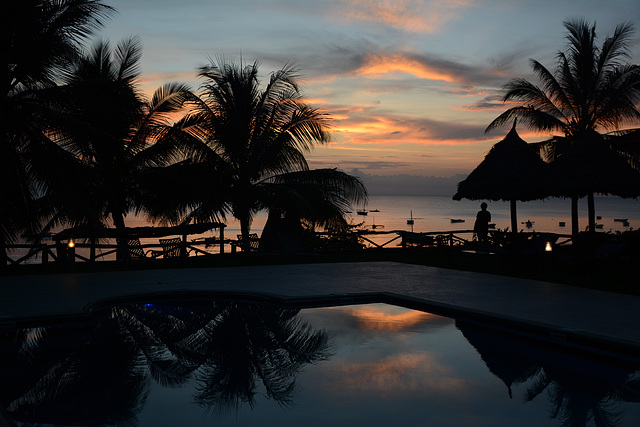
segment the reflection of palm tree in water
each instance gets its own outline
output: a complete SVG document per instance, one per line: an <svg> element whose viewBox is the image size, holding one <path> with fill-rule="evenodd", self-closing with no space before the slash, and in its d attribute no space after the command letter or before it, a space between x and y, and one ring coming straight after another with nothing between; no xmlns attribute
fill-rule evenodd
<svg viewBox="0 0 640 427"><path fill-rule="evenodd" d="M8 372L0 373L13 386L0 392L0 401L15 419L26 422L84 424L132 422L145 403L151 378L164 387L182 386L195 375L199 384L195 396L197 402L220 413L240 406L244 401L253 408L256 382L261 381L266 388L267 396L284 406L291 404L296 374L304 364L322 360L328 356L328 337L323 331L313 331L309 325L298 320L296 310L267 309L249 305L208 304L195 306L134 305L116 308L96 315L96 323L72 334L42 333L35 342L24 333L21 340L11 342L0 340L2 354L11 354L16 360L0 367Z"/></svg>
<svg viewBox="0 0 640 427"><path fill-rule="evenodd" d="M264 387L268 398L272 399L282 406L291 406L295 382L295 376L304 365L326 359L328 355L328 335L322 331L313 331L311 327L297 318L297 310L276 310L257 306L235 305L229 307L213 322L204 329L205 339L199 338L192 344L202 359L198 362L201 367L197 375L199 384L196 399L198 403L218 413L239 409L242 403L247 403L252 408L255 404L256 382L260 381Z"/></svg>
<svg viewBox="0 0 640 427"><path fill-rule="evenodd" d="M601 380L557 367L546 366L538 372L532 385L527 388L525 395L525 401L532 401L546 389L551 406L550 414L552 418L556 418L560 420L562 426L585 426L592 421L596 427L617 426L623 415L619 406L619 402L640 402L640 378L635 374L631 376L621 370L605 380Z"/></svg>
<svg viewBox="0 0 640 427"><path fill-rule="evenodd" d="M511 398L513 385L527 383L524 398L525 402L532 401L546 390L551 404L550 414L552 418L560 420L562 426L585 426L592 420L596 427L617 425L622 414L617 406L622 402L640 402L640 376L634 373L639 366L611 365L583 359L567 358L561 361L562 356L547 349L497 333L491 329L458 320L455 324L472 346L476 349L491 372L504 382Z"/></svg>
<svg viewBox="0 0 640 427"><path fill-rule="evenodd" d="M149 380L140 367L139 344L130 339L126 331L110 324L100 323L94 327L88 325L74 326L73 335L63 332L56 328L45 329L36 341L30 340L34 330L26 330L19 339L11 343L4 339L0 340L4 363L0 367L3 384L0 402L16 421L27 423L73 425L101 425L123 423L135 418L135 414L141 410L148 394Z"/></svg>

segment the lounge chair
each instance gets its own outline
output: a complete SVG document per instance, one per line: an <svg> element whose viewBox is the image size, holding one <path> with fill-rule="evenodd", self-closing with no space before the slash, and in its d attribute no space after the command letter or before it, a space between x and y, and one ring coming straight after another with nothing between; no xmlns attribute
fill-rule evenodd
<svg viewBox="0 0 640 427"><path fill-rule="evenodd" d="M162 247L162 254L164 258L175 258L182 257L187 255L181 238L171 238L169 239L160 239L159 242Z"/></svg>
<svg viewBox="0 0 640 427"><path fill-rule="evenodd" d="M153 251L148 251L145 253L140 241L137 237L132 239L126 239L127 251L127 259L142 259L146 258L146 254Z"/></svg>
<svg viewBox="0 0 640 427"><path fill-rule="evenodd" d="M250 234L249 235L249 239L250 251L255 252L253 251L258 251L259 247L260 240L257 234L258 233L252 233ZM243 249L243 238L241 234L240 234L238 235L237 236L237 246L238 246Z"/></svg>

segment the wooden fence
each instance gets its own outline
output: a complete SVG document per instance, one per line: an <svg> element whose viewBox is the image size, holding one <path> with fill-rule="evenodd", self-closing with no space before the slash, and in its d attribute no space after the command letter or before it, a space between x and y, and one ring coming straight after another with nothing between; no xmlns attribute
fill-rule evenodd
<svg viewBox="0 0 640 427"><path fill-rule="evenodd" d="M547 243L554 246L571 244L571 236L562 234L527 232L513 233L490 230L488 242L483 244L475 241L473 230L436 231L432 232L411 232L403 230L382 231L368 230L359 230L350 233L356 235L368 248L415 247L457 247L461 249L473 248L491 251L497 251L517 239L522 246L530 247L538 251L547 249ZM108 243L95 239L87 239L83 242L63 235L67 240L58 239L52 243L30 244L16 244L7 246L8 252L4 265L34 264L38 263L45 264L52 262L63 264L78 262L86 262L90 263L110 259L115 259L118 252L123 250L123 243ZM173 257L176 252L183 256L213 256L225 253L225 246L229 244L232 254L242 247L238 240L225 239L222 226L219 237L197 238L188 240L186 234L180 239L173 239L179 251L172 251L161 244L162 240L151 243L136 243L134 248L130 247L132 240L127 240L128 255L119 259L159 259ZM317 234L328 236L326 232Z"/></svg>

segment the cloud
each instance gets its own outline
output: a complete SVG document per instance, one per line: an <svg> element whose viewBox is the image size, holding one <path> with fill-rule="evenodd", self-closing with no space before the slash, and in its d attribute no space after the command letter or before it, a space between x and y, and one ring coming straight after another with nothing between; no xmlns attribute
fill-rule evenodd
<svg viewBox="0 0 640 427"><path fill-rule="evenodd" d="M364 77L370 80L376 80L376 87L382 87L386 85L392 90L397 89L402 84L405 89L419 87L425 84L419 80L425 80L441 82L454 85L443 89L440 93L471 95L475 91L484 90L477 86L483 86L494 88L501 87L506 81L508 73L504 70L496 68L488 60L480 65L444 58L437 54L426 52L416 52L408 50L397 50L393 51L365 46L358 46L363 50L357 51L342 50L343 54L348 55L338 68L332 70L332 81L342 78ZM400 83L402 74L410 76L419 81ZM384 77L393 77L393 80L380 80Z"/></svg>
<svg viewBox="0 0 640 427"><path fill-rule="evenodd" d="M369 106L362 106L350 109L345 107L333 109L329 106L330 111L334 112L333 130L342 141L347 140L352 143L363 144L379 143L392 144L404 144L408 143L419 144L458 144L466 142L476 142L483 137L484 129L482 125L443 121L424 117L412 117L402 116L395 112Z"/></svg>
<svg viewBox="0 0 640 427"><path fill-rule="evenodd" d="M385 74L400 72L412 75L421 79L438 80L449 82L454 82L459 81L460 77L450 72L451 70L407 55L403 54L369 54L364 57L363 62L359 68L354 73L359 76L365 76L371 78L375 78Z"/></svg>
<svg viewBox="0 0 640 427"><path fill-rule="evenodd" d="M336 19L348 22L364 22L387 26L393 28L416 33L433 33L447 23L460 17L461 11L472 6L474 2L459 0L433 0L429 1L413 0L354 0L346 1L342 0L335 3L340 13L336 15Z"/></svg>
<svg viewBox="0 0 640 427"><path fill-rule="evenodd" d="M502 100L502 95L497 91L492 94L479 99L474 102L470 104L464 104L460 106L461 110L475 111L490 110L505 110L509 108L509 105Z"/></svg>

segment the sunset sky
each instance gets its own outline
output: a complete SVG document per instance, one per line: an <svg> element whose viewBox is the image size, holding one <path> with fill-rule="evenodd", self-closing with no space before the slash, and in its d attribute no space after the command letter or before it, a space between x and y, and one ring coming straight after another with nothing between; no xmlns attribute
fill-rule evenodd
<svg viewBox="0 0 640 427"><path fill-rule="evenodd" d="M533 80L528 59L534 58L554 70L557 52L565 47L563 20L579 17L596 22L600 42L622 22L633 22L637 32L629 62L640 63L640 2L636 0L427 0L423 1L401 0L244 0L236 1L204 0L107 0L117 11L99 36L115 42L133 35L141 36L143 45L142 86L149 93L166 82L177 81L189 83L195 90L201 82L195 77L195 69L220 56L249 63L257 61L264 76L290 62L300 69L303 91L310 104L329 113L333 119L332 143L309 154L310 167L335 167L360 176L373 191L380 181L394 182L399 187L417 187L422 194L438 193L443 185L445 193L476 166L495 142L503 138L508 128L484 134L485 127L506 108L499 99L499 87L515 76ZM518 127L519 134L529 143L546 137Z"/></svg>

